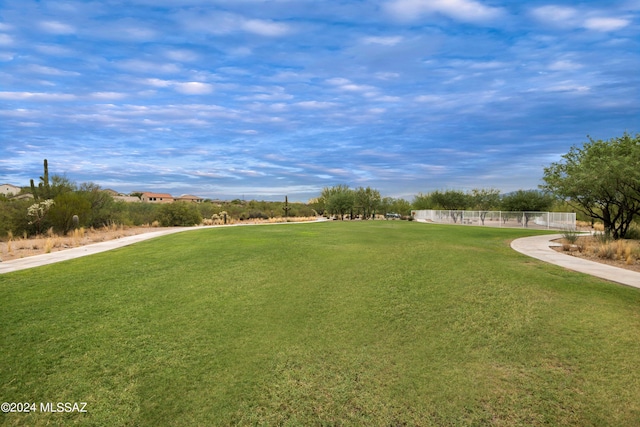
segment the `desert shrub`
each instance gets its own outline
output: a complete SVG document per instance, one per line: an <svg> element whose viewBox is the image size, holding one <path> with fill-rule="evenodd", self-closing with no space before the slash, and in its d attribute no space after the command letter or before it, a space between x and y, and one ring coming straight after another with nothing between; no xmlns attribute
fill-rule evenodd
<svg viewBox="0 0 640 427"><path fill-rule="evenodd" d="M602 232L597 232L593 234L593 237L595 241L603 245L607 244L613 240L611 234L604 231L600 231Z"/></svg>
<svg viewBox="0 0 640 427"><path fill-rule="evenodd" d="M609 260L615 259L616 251L613 245L609 242L607 243L602 243L596 247L595 255L600 258L605 259L611 259Z"/></svg>
<svg viewBox="0 0 640 427"><path fill-rule="evenodd" d="M86 225L90 218L91 210L91 202L81 194L77 192L65 192L56 197L50 211L49 215L51 223L57 231L65 234L73 228L73 216L78 215L80 224Z"/></svg>
<svg viewBox="0 0 640 427"><path fill-rule="evenodd" d="M578 241L579 234L576 230L568 229L564 231L562 235L565 242L571 245L576 243L577 239Z"/></svg>
<svg viewBox="0 0 640 427"><path fill-rule="evenodd" d="M255 210L251 210L251 211L244 213L240 214L240 220L261 219L265 219L265 220L269 218L269 215L261 211Z"/></svg>
<svg viewBox="0 0 640 427"><path fill-rule="evenodd" d="M195 204L182 202L176 202L162 205L159 212L159 221L164 226L191 226L200 224L202 221L202 217Z"/></svg>
<svg viewBox="0 0 640 427"><path fill-rule="evenodd" d="M140 226L146 224L150 224L158 219L159 211L162 206L150 203L135 203L117 202L126 209L122 214L127 216L120 222L129 225Z"/></svg>
<svg viewBox="0 0 640 427"><path fill-rule="evenodd" d="M8 236L9 232L10 232L14 235L32 234L35 230L34 226L29 224L29 219L27 215L28 207L35 202L32 200L8 200L4 201L0 201L0 237Z"/></svg>
<svg viewBox="0 0 640 427"><path fill-rule="evenodd" d="M213 203L205 201L206 202L196 204L197 207L200 214L203 218L211 218L212 215L217 212L218 208L218 206L213 204Z"/></svg>

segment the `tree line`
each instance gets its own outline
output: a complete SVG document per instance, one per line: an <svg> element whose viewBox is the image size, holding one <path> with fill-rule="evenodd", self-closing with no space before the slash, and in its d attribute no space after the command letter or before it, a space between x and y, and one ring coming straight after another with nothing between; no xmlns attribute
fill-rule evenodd
<svg viewBox="0 0 640 427"><path fill-rule="evenodd" d="M8 199L0 194L0 236L40 234L49 229L65 234L75 226L100 227L111 224L138 225L157 223L164 226L191 225L199 224L206 218L223 216L237 220L262 219L285 216L333 216L340 219L351 218L371 219L392 212L409 219L411 209L476 210L483 212L492 210L515 211L558 211L577 210L579 218L602 222L606 233L616 239L625 238L640 213L640 134L633 136L627 133L606 141L590 139L581 146L573 146L560 160L544 168L543 184L536 190L521 190L505 194L494 188L478 188L470 191L452 190L439 190L415 196L411 202L401 198L383 197L379 191L370 187L350 188L346 183L324 188L319 196L308 203L298 203L236 200L220 203L208 201L199 204L179 202L162 205L116 201L96 184L86 183L78 185L61 175L49 175L48 164L44 160L44 172L36 186L34 180L21 192L33 194L33 200Z"/></svg>
<svg viewBox="0 0 640 427"><path fill-rule="evenodd" d="M334 216L340 219L351 218L372 219L376 214L397 213L406 218L410 216L411 210L433 209L438 210L472 210L487 211L494 210L517 211L549 211L556 205L556 200L552 195L536 190L519 190L515 192L502 195L498 189L474 189L467 192L460 190L438 190L425 194L421 193L414 197L412 202L387 197L382 198L378 190L361 187L352 189L343 184L324 188L319 198L315 201L320 212Z"/></svg>
<svg viewBox="0 0 640 427"><path fill-rule="evenodd" d="M640 214L640 134L632 135L626 132L621 136L606 140L598 140L588 137L589 141L580 146L574 145L560 160L544 168L543 183L537 190L521 190L503 195L496 189L474 189L468 192L457 190L439 190L415 196L411 204L403 200L381 199L378 191L367 188L350 189L345 184L324 189L317 202L329 213L343 219L347 215L359 215L363 218L370 218L373 212L394 211L408 216L410 209L477 210L482 212L492 210L515 211L557 211L576 210L579 218L602 222L606 234L615 239L628 237L633 224Z"/></svg>
<svg viewBox="0 0 640 427"><path fill-rule="evenodd" d="M116 200L98 185L93 183L83 183L79 185L62 175L55 174L49 175L47 160L44 160L44 172L37 184L32 179L30 187L22 188L21 194L31 194L34 198L10 198L0 195L0 238L10 234L25 237L44 233L50 230L57 233L66 234L75 227L98 228L114 224L129 226L155 225L168 226L188 226L201 224L204 219L218 218L222 221L261 219L285 216L316 216L313 208L303 203L287 203L285 211L285 202L244 201L237 199L218 203L208 200L202 203L179 202L160 204L127 202Z"/></svg>

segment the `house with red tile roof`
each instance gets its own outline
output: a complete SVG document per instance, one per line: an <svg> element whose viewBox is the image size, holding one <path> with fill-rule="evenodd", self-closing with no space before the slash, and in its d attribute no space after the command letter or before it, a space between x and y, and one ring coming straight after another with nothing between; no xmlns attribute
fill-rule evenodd
<svg viewBox="0 0 640 427"><path fill-rule="evenodd" d="M142 202L149 203L174 203L174 197L167 193L161 193L143 192L141 198Z"/></svg>
<svg viewBox="0 0 640 427"><path fill-rule="evenodd" d="M179 201L197 203L201 203L205 200L202 198L197 196L185 194L175 198L175 201Z"/></svg>

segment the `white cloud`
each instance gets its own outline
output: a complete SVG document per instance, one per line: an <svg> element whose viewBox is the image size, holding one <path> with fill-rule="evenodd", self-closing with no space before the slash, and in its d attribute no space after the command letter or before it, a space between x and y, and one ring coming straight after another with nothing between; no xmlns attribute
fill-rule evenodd
<svg viewBox="0 0 640 427"><path fill-rule="evenodd" d="M172 81L154 78L149 78L144 80L144 83L156 87L168 87L172 85L173 83Z"/></svg>
<svg viewBox="0 0 640 427"><path fill-rule="evenodd" d="M171 80L166 80L154 78L142 79L142 83L150 85L154 87L163 88L171 88L180 93L188 95L198 95L211 93L213 90L213 86L208 83L194 81L188 82L183 82Z"/></svg>
<svg viewBox="0 0 640 427"><path fill-rule="evenodd" d="M34 47L36 50L47 55L56 56L74 56L76 53L71 49L62 46L56 45L45 44L41 44Z"/></svg>
<svg viewBox="0 0 640 427"><path fill-rule="evenodd" d="M57 21L44 21L40 23L40 27L45 31L54 34L58 34L62 35L67 34L72 34L76 32L75 28L73 26Z"/></svg>
<svg viewBox="0 0 640 427"><path fill-rule="evenodd" d="M271 21L254 19L250 19L243 22L241 26L245 31L264 36L271 37L277 37L282 36L290 32L290 28L285 24Z"/></svg>
<svg viewBox="0 0 640 427"><path fill-rule="evenodd" d="M174 50L169 50L165 52L165 56L172 60L183 62L189 62L197 60L199 58L198 54L188 50L180 49Z"/></svg>
<svg viewBox="0 0 640 427"><path fill-rule="evenodd" d="M497 18L503 14L503 9L494 7L487 6L476 0L393 0L386 4L386 9L396 18L402 21L414 21L427 14L441 14L453 19L465 22L483 22Z"/></svg>
<svg viewBox="0 0 640 427"><path fill-rule="evenodd" d="M107 100L119 100L127 97L127 94L123 93L115 92L95 92L90 95L93 99L109 101Z"/></svg>
<svg viewBox="0 0 640 427"><path fill-rule="evenodd" d="M71 71L61 70L57 68L38 65L33 64L28 68L32 71L41 74L53 76L80 76L81 74L77 72Z"/></svg>
<svg viewBox="0 0 640 427"><path fill-rule="evenodd" d="M344 78L340 78L339 77L335 78L332 78L327 80L327 84L328 83L332 85L342 85L349 84L350 82L350 80Z"/></svg>
<svg viewBox="0 0 640 427"><path fill-rule="evenodd" d="M624 28L630 24L630 20L624 18L597 16L598 12L596 11L581 10L570 7L553 5L541 6L543 7L533 8L531 12L535 19L545 24L563 28L583 28L589 30L605 32L614 31Z"/></svg>
<svg viewBox="0 0 640 427"><path fill-rule="evenodd" d="M573 21L578 15L578 11L574 8L562 6L548 5L533 9L532 12L533 16L538 20L543 22L557 24L566 24L570 21Z"/></svg>
<svg viewBox="0 0 640 427"><path fill-rule="evenodd" d="M582 65L569 60L559 60L549 64L548 68L553 71L571 71L576 70L582 68Z"/></svg>
<svg viewBox="0 0 640 427"><path fill-rule="evenodd" d="M352 82L348 79L339 77L335 78L327 79L326 82L331 85L335 86L345 91L350 92L364 92L368 96L374 96L376 93L376 88L372 86L356 84Z"/></svg>
<svg viewBox="0 0 640 427"><path fill-rule="evenodd" d="M33 92L14 92L6 91L4 92L0 92L0 99L13 100L25 100L48 101L65 101L74 100L78 97L72 94L49 93Z"/></svg>
<svg viewBox="0 0 640 427"><path fill-rule="evenodd" d="M334 107L336 104L332 102L314 101L304 101L294 104L297 106L307 109L322 109Z"/></svg>
<svg viewBox="0 0 640 427"><path fill-rule="evenodd" d="M189 10L178 13L178 18L187 29L212 34L229 34L242 31L268 37L277 37L285 35L291 32L291 27L287 24L270 20L260 19L248 19L241 15L235 13L218 11L211 13L203 14L199 11L193 10Z"/></svg>
<svg viewBox="0 0 640 427"><path fill-rule="evenodd" d="M178 82L174 83L175 91L188 95L199 95L211 93L213 91L213 87L211 84L199 82Z"/></svg>
<svg viewBox="0 0 640 427"><path fill-rule="evenodd" d="M590 87L584 85L580 85L571 81L567 81L565 82L561 82L555 85L550 86L544 89L545 91L550 92L573 92L582 93L590 91Z"/></svg>
<svg viewBox="0 0 640 427"><path fill-rule="evenodd" d="M403 37L399 36L389 36L385 37L381 36L374 36L370 37L365 37L363 40L364 43L369 44L375 44L387 46L394 46L403 41Z"/></svg>
<svg viewBox="0 0 640 427"><path fill-rule="evenodd" d="M8 46L13 44L14 42L13 38L10 36L6 34L0 34L0 46Z"/></svg>
<svg viewBox="0 0 640 427"><path fill-rule="evenodd" d="M629 25L630 21L626 19L618 18L596 17L587 19L584 23L584 27L591 30L606 32L619 30Z"/></svg>

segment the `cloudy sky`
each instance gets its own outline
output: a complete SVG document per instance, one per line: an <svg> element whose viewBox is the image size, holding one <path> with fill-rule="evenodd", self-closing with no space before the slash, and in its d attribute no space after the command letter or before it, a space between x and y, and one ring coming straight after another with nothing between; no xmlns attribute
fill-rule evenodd
<svg viewBox="0 0 640 427"><path fill-rule="evenodd" d="M0 0L0 183L23 185L42 174L42 159L49 159L50 173L64 174L74 182L91 182L123 192L152 191L220 198L307 200L318 195L323 187L339 184L377 188L385 196L410 198L437 189L497 188L503 191L538 188L544 167L590 136L599 140L640 131L640 0L598 1L526 0Z"/></svg>

